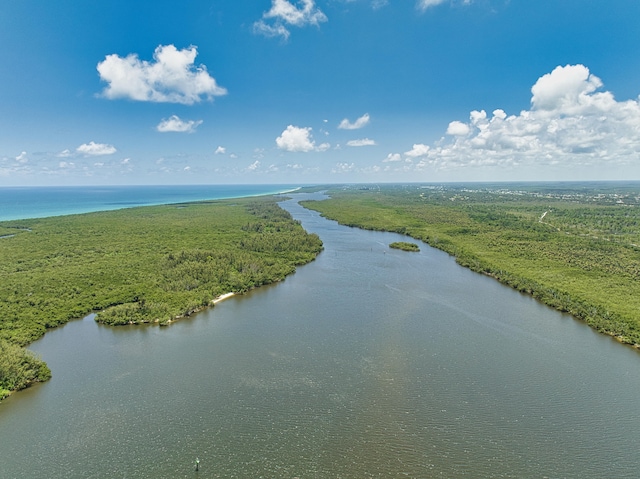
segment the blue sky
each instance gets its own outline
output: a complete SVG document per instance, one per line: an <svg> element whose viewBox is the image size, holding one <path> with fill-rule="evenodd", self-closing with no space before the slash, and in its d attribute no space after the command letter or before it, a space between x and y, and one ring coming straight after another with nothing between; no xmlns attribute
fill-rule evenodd
<svg viewBox="0 0 640 479"><path fill-rule="evenodd" d="M640 2L633 0L251 0L134 1L22 0L0 6L0 186L42 185L255 183L308 184L316 183L640 179Z"/></svg>

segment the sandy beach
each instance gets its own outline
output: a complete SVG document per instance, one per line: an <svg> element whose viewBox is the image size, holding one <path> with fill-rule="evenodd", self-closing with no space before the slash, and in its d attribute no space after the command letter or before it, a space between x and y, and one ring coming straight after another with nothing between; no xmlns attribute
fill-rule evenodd
<svg viewBox="0 0 640 479"><path fill-rule="evenodd" d="M231 292L219 296L213 300L213 304L216 304L235 295L235 293Z"/></svg>

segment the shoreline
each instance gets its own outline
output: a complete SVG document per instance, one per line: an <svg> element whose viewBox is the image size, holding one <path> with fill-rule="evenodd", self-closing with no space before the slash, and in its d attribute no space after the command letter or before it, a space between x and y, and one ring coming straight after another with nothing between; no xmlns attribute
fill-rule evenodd
<svg viewBox="0 0 640 479"><path fill-rule="evenodd" d="M231 297L235 296L236 293L234 292L228 292L230 293L223 294L213 299L211 303L215 305L216 304L225 300Z"/></svg>
<svg viewBox="0 0 640 479"><path fill-rule="evenodd" d="M306 186L270 184L247 185L135 185L81 186L32 186L0 187L0 206L7 206L7 212L18 202L25 198L12 199L10 204L2 193L10 190L22 192L35 191L45 192L60 191L64 202L61 210L53 210L38 208L17 214L0 214L0 223L77 215L142 207L175 205L247 198L255 198L263 196L276 196L296 192ZM157 196L136 197L125 201L107 197L89 207L76 208L77 200L69 200L68 195L69 191L87 192L93 193L97 189L106 191L109 195L119 191L154 190L166 190L174 188L182 193L180 197L168 196L160 200ZM193 196L185 192L195 188L200 190L204 188L218 190L213 192L205 191L201 195ZM89 200L94 201L95 196L91 193ZM242 191L234 191L230 188L237 188ZM70 202L74 204L73 208L69 209ZM253 191L243 191L249 187Z"/></svg>
<svg viewBox="0 0 640 479"><path fill-rule="evenodd" d="M218 296L211 301L210 301L209 305L198 308L188 312L188 313L176 316L176 317L165 322L161 322L157 319L154 321L150 321L146 324L156 323L160 326L168 326L173 323L184 318L189 317L192 315L213 307L217 304L236 295L236 292L230 292ZM142 323L131 322L127 325L145 324L144 322Z"/></svg>
<svg viewBox="0 0 640 479"><path fill-rule="evenodd" d="M640 352L640 342L637 325L632 316L626 316L618 310L610 311L598 301L598 297L584 297L579 288L568 291L566 283L542 283L523 272L498 261L480 258L469 243L467 232L471 227L448 231L442 225L447 223L441 209L442 218L434 215L436 226L432 226L430 230L420 225L404 226L419 217L408 208L404 209L386 198L393 198L392 193L378 200L377 206L359 202L357 198L346 194L335 199L331 207L321 206L322 202L303 202L303 206L320 213L322 217L336 221L342 225L369 230L394 232L421 242L448 254L461 266L471 271L485 275L514 290L528 295L540 303L562 313L567 314L590 327L595 332L608 336L621 344ZM392 219L385 222L372 220L375 211L386 211L382 208L391 204L401 211ZM482 223L478 221L475 226L478 231L471 231L479 236L484 231L481 227ZM445 210L451 214L460 212L453 207ZM397 216L406 221L403 226ZM348 214L346 205L351 206ZM443 207L438 203L434 203L437 207Z"/></svg>

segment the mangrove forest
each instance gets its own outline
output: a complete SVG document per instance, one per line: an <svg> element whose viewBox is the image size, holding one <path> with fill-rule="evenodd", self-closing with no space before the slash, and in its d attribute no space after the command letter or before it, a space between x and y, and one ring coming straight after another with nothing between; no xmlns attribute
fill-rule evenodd
<svg viewBox="0 0 640 479"><path fill-rule="evenodd" d="M283 280L295 267L312 261L323 248L318 235L308 233L285 211L278 206L276 197L263 197L144 207L66 216L0 222L0 398L37 381L47 380L51 373L43 361L22 348L40 337L49 329L94 312L97 321L111 325L146 323L164 325L209 306L215 298L228 293L242 293L259 286Z"/></svg>
<svg viewBox="0 0 640 479"><path fill-rule="evenodd" d="M328 190L331 199L304 203L306 207L319 211L324 216L349 226L401 233L445 251L455 257L458 263L477 272L488 275L557 309L584 321L596 330L614 337L621 342L638 348L640 344L640 183L598 183L561 183L393 185L358 187L334 187Z"/></svg>

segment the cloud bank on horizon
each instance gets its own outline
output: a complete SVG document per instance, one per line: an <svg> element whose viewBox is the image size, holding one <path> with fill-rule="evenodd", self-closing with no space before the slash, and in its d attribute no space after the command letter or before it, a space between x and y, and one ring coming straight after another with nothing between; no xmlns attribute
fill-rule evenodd
<svg viewBox="0 0 640 479"><path fill-rule="evenodd" d="M531 109L509 116L501 109L494 110L490 117L484 110L471 112L467 123L456 120L449 123L446 133L451 139L443 138L434 145L416 144L402 155L395 153L389 154L385 161L404 162L404 169L423 169L428 166L437 169L450 169L468 167L495 166L513 168L524 165L556 165L591 166L597 163L612 165L628 165L637 160L640 149L640 100L616 101L612 93L607 91L597 91L604 85L585 65L557 66L552 72L540 77L531 89Z"/></svg>

